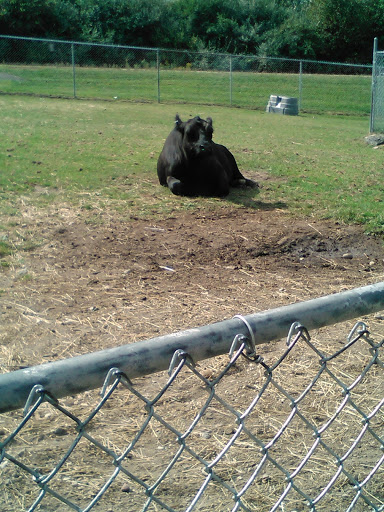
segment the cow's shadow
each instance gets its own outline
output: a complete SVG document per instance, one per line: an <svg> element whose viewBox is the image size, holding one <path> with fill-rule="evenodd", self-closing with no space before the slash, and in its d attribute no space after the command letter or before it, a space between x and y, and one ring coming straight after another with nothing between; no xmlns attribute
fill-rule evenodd
<svg viewBox="0 0 384 512"><path fill-rule="evenodd" d="M244 207L266 211L271 211L277 209L285 209L289 206L284 202L280 201L276 202L265 202L259 199L260 192L260 188L250 188L232 188L229 193L224 199L228 202L244 206Z"/></svg>

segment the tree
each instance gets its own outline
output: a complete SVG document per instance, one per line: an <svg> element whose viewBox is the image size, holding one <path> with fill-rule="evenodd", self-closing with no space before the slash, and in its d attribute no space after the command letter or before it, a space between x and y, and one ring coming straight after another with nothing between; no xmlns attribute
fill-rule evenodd
<svg viewBox="0 0 384 512"><path fill-rule="evenodd" d="M308 16L316 26L318 37L322 40L323 44L317 55L319 59L343 62L370 62L371 56L373 39L376 35L383 34L383 0L317 0L308 6Z"/></svg>
<svg viewBox="0 0 384 512"><path fill-rule="evenodd" d="M374 36L384 39L384 0L150 0L0 0L0 33L6 34L57 39L79 40L126 45L177 48L246 54L252 54L349 62L370 62Z"/></svg>
<svg viewBox="0 0 384 512"><path fill-rule="evenodd" d="M319 37L315 26L308 18L304 12L299 15L291 13L290 17L284 21L280 25L266 33L263 41L260 45L258 52L260 56L282 57L300 59L316 59L320 49L322 48L322 42Z"/></svg>
<svg viewBox="0 0 384 512"><path fill-rule="evenodd" d="M83 25L83 39L99 42L139 46L158 46L163 33L167 32L167 20L164 16L168 6L167 0L158 0L154 2L150 0L81 0Z"/></svg>
<svg viewBox="0 0 384 512"><path fill-rule="evenodd" d="M1 0L0 5L0 32L3 34L37 37L52 38L68 38L79 37L81 33L81 27L77 9L74 3L70 0Z"/></svg>

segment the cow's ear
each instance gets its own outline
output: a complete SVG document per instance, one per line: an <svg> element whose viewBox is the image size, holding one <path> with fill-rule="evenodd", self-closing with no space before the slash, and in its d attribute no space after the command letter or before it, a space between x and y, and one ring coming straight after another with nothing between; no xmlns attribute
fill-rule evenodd
<svg viewBox="0 0 384 512"><path fill-rule="evenodd" d="M209 133L211 138L212 138L213 130L212 118L209 117L208 116L206 120L207 124L207 130L206 128L207 133Z"/></svg>
<svg viewBox="0 0 384 512"><path fill-rule="evenodd" d="M175 128L181 132L183 132L185 124L186 123L183 123L179 115L177 114L176 113L175 120Z"/></svg>
<svg viewBox="0 0 384 512"><path fill-rule="evenodd" d="M175 123L176 127L180 127L183 123L179 115L180 114L176 114L175 119Z"/></svg>

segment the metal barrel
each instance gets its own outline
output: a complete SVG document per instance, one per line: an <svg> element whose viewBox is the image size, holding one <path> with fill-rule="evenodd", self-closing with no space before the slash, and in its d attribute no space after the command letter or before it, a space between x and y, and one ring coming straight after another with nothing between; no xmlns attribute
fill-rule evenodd
<svg viewBox="0 0 384 512"><path fill-rule="evenodd" d="M270 95L270 98L267 104L266 111L286 115L298 115L299 111L298 106L298 98L292 97L280 96L274 95Z"/></svg>
<svg viewBox="0 0 384 512"><path fill-rule="evenodd" d="M280 108L282 108L284 112L284 114L289 115L298 115L298 98L292 97L286 97L282 96L281 99Z"/></svg>

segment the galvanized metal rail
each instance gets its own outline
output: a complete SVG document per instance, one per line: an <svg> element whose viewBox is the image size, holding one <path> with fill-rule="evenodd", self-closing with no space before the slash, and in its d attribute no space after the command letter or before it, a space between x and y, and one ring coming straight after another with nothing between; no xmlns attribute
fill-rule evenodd
<svg viewBox="0 0 384 512"><path fill-rule="evenodd" d="M0 376L0 413L24 407L33 387L39 385L47 392L58 398L101 387L109 370L113 368L117 368L131 378L145 375L167 369L174 353L180 349L188 354L195 362L219 355L227 353L235 336L242 335L248 338L250 351L254 350L255 346L285 337L292 324L298 322L308 329L314 329L384 310L384 282L347 291L246 316L237 315L232 319L139 342L75 357L68 359L19 370Z"/></svg>

